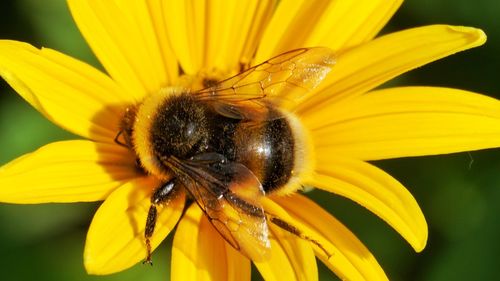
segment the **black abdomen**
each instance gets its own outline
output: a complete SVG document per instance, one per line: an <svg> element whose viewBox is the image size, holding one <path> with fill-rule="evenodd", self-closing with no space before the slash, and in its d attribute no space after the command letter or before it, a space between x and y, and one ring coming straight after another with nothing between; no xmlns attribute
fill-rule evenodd
<svg viewBox="0 0 500 281"><path fill-rule="evenodd" d="M268 192L284 185L289 181L294 164L294 142L292 132L287 119L283 118L270 121L266 123L263 136L264 142L271 150L267 158L264 162L263 171L264 176L261 182L265 191Z"/></svg>
<svg viewBox="0 0 500 281"><path fill-rule="evenodd" d="M231 161L235 161L244 165L252 171L260 181L266 193L271 192L284 185L290 180L294 166L294 140L291 128L286 118L280 118L262 122L263 121L236 120L220 116L217 116L218 122L213 122L217 124L211 142L216 151L224 155Z"/></svg>

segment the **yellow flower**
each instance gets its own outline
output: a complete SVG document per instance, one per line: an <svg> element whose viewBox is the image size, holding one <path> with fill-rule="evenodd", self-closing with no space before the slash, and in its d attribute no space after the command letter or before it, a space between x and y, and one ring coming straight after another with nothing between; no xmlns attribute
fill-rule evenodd
<svg viewBox="0 0 500 281"><path fill-rule="evenodd" d="M84 256L85 267L90 274L107 274L123 270L145 259L144 229L152 191L162 183L160 179L137 168L135 153L114 142L126 107L140 103L145 97L158 94L166 88L209 77L229 76L283 52L306 46L325 46L337 53L337 63L319 86L291 110L300 120L309 143L306 149L307 164L312 170L311 174L300 175L301 183L344 196L362 205L388 223L418 252L424 248L427 240L427 227L423 214L413 197L398 181L366 161L391 158L459 152L500 146L500 102L492 98L457 89L430 87L400 87L378 90L374 88L402 73L454 53L483 44L487 38L481 30L467 27L437 25L413 28L373 39L401 4L400 0L291 1L126 1L68 0L70 10L81 32L108 73L103 73L88 65L51 49L38 49L26 43L0 40L0 74L24 99L55 124L86 139L51 143L0 168L0 201L24 204L55 202L105 201L95 215L88 233ZM265 210L288 221L317 243L293 235L271 223L271 257L267 260L253 262L266 280L317 280L316 256L341 278L351 280L385 280L386 275L370 252L348 229L304 195L295 193L288 196L269 196L262 200ZM230 246L211 225L197 205L185 206L186 198L182 195L160 209L156 229L151 242L154 249L177 226L173 244L171 274L172 280L250 280L250 261Z"/></svg>

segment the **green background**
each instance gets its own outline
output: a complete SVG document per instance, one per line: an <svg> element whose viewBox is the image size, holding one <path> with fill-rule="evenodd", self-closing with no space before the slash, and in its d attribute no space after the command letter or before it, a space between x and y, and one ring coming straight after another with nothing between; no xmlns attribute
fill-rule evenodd
<svg viewBox="0 0 500 281"><path fill-rule="evenodd" d="M309 194L350 228L371 250L392 280L498 280L500 224L500 149L439 156L380 161L376 163L406 185L420 203L429 225L429 239L427 248L420 254L414 253L408 244L386 224L363 208L343 198L314 191ZM97 203L73 204L12 205L0 203L0 280L167 280L169 273L171 236L155 253L155 267L138 265L121 273L107 276L88 276L84 271L82 259L86 230L97 207ZM438 23L475 26L484 29L489 38L485 46L452 56L404 75L390 84L446 86L460 88L500 97L500 7L497 0L408 0L402 7L383 32L387 32L422 25ZM0 38L22 40L38 46L51 47L93 64L98 65L73 23L63 0L21 0L17 1L2 1L0 5ZM72 138L72 136L48 122L16 95L5 82L0 81L0 165L51 141ZM320 270L321 280L335 280L334 275L321 265ZM0 188L16 188L4 185Z"/></svg>

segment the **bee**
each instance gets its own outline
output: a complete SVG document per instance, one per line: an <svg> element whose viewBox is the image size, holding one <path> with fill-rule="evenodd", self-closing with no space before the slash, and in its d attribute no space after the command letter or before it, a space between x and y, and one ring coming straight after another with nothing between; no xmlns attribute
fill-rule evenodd
<svg viewBox="0 0 500 281"><path fill-rule="evenodd" d="M272 223L298 236L320 245L314 240L304 235L293 225L265 211L260 202L263 197L272 194L285 194L299 187L299 175L307 170L303 133L299 120L288 110L298 103L327 76L335 62L335 57L332 51L326 48L303 48L284 53L256 66L247 69L235 76L218 82L208 79L203 83L208 87L194 91L183 88L169 88L147 97L137 106L128 108L122 120L120 131L115 141L133 150L142 169L164 181L153 191L144 233L147 255L144 263L151 263L151 249L150 240L155 228L158 205L168 203L179 191L184 193L199 206L213 226L230 245L252 260L262 260L269 256L270 246L268 223Z"/></svg>

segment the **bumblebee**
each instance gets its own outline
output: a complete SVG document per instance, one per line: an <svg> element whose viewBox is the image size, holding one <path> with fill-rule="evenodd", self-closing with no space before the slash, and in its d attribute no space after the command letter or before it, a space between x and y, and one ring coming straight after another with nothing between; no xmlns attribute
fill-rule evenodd
<svg viewBox="0 0 500 281"><path fill-rule="evenodd" d="M152 196L144 234L147 253L145 262L151 263L151 252L150 239L154 231L158 205L165 204L180 192L186 193L203 211L211 223L228 243L252 260L262 260L267 257L270 249L268 222L272 223L301 237L316 242L302 234L299 230L283 220L265 212L260 202L261 197L273 194L286 194L299 188L299 175L308 172L305 150L306 141L299 121L289 110L325 78L335 61L332 51L325 48L303 48L287 52L246 70L233 77L217 82L208 79L203 83L208 87L195 91L180 87L168 88L149 96L138 105L128 108L122 120L120 132L115 141L135 151L140 168L162 180L163 184L157 187Z"/></svg>

